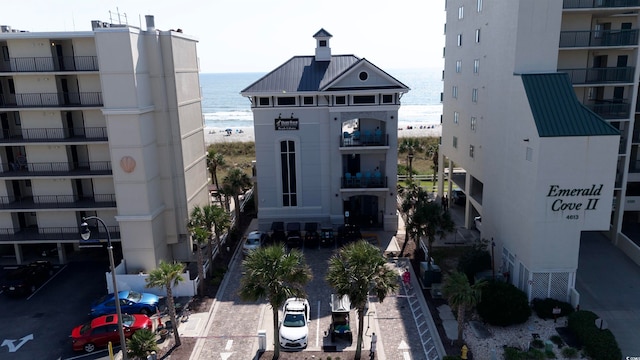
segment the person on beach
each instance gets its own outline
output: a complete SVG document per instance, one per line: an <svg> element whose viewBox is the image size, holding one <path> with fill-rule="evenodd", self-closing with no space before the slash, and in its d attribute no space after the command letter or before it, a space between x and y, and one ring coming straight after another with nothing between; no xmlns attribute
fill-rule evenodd
<svg viewBox="0 0 640 360"><path fill-rule="evenodd" d="M402 279L405 287L412 289L411 282L411 275L408 268L405 268L405 270L403 274L402 275Z"/></svg>

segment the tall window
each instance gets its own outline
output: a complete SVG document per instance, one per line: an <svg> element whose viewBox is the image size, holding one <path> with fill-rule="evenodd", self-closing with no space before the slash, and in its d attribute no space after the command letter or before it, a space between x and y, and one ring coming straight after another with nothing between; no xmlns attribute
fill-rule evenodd
<svg viewBox="0 0 640 360"><path fill-rule="evenodd" d="M462 6L460 6L458 10L458 18L459 20L463 19L464 15L464 7Z"/></svg>
<svg viewBox="0 0 640 360"><path fill-rule="evenodd" d="M457 148L457 140L458 140L456 136L454 136L452 140L452 144L453 148Z"/></svg>
<svg viewBox="0 0 640 360"><path fill-rule="evenodd" d="M470 122L470 127L471 131L474 131L475 133L477 121L476 117L471 117Z"/></svg>
<svg viewBox="0 0 640 360"><path fill-rule="evenodd" d="M477 12L481 12L483 7L483 0L477 0Z"/></svg>
<svg viewBox="0 0 640 360"><path fill-rule="evenodd" d="M476 29L475 34L475 42L478 43L480 42L480 29Z"/></svg>
<svg viewBox="0 0 640 360"><path fill-rule="evenodd" d="M460 73L461 72L462 62L461 60L457 60L456 63L456 73Z"/></svg>
<svg viewBox="0 0 640 360"><path fill-rule="evenodd" d="M469 150L469 156L472 158L474 158L474 145L470 145Z"/></svg>
<svg viewBox="0 0 640 360"><path fill-rule="evenodd" d="M295 153L295 145L294 141L289 140L280 142L281 152L282 192L283 206L287 207L290 206L297 206L297 191L296 176Z"/></svg>
<svg viewBox="0 0 640 360"><path fill-rule="evenodd" d="M476 88L472 89L472 102L477 103L478 97L478 89L474 89Z"/></svg>
<svg viewBox="0 0 640 360"><path fill-rule="evenodd" d="M473 72L476 74L480 73L479 72L479 59L474 59Z"/></svg>
<svg viewBox="0 0 640 360"><path fill-rule="evenodd" d="M459 120L459 114L456 110L454 113L454 124L458 124Z"/></svg>
<svg viewBox="0 0 640 360"><path fill-rule="evenodd" d="M462 34L458 34L457 37L457 46L462 46Z"/></svg>
<svg viewBox="0 0 640 360"><path fill-rule="evenodd" d="M453 86L452 89L452 97L455 99L457 99L458 95L458 90L457 86Z"/></svg>

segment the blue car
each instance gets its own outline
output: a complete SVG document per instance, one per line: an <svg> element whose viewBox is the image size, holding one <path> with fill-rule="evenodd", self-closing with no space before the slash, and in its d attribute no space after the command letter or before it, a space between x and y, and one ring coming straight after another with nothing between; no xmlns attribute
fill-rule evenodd
<svg viewBox="0 0 640 360"><path fill-rule="evenodd" d="M157 312L159 298L155 294L143 293L129 290L130 291L120 291L118 297L120 301L121 312L129 314L141 314L150 315ZM91 309L90 316L94 317L116 313L116 307L114 294L107 294L96 301L92 304Z"/></svg>

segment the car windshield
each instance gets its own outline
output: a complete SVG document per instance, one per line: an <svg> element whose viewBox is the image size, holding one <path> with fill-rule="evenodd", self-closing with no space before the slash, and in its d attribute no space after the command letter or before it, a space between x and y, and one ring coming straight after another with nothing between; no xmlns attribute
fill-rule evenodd
<svg viewBox="0 0 640 360"><path fill-rule="evenodd" d="M129 291L129 293L127 297L127 299L133 302L137 302L136 303L140 301L142 297L142 294L138 292L133 291Z"/></svg>
<svg viewBox="0 0 640 360"><path fill-rule="evenodd" d="M130 327L133 325L135 319L134 316L127 314L123 314L122 316L123 322L122 320L123 326Z"/></svg>
<svg viewBox="0 0 640 360"><path fill-rule="evenodd" d="M259 243L259 238L247 238L247 242L246 240L247 245L258 245Z"/></svg>
<svg viewBox="0 0 640 360"><path fill-rule="evenodd" d="M304 316L301 314L292 314L290 313L285 316L283 323L283 326L290 327L302 327L305 325Z"/></svg>
<svg viewBox="0 0 640 360"><path fill-rule="evenodd" d="M91 326L90 323L83 324L80 330L80 334L83 335L87 333L91 330Z"/></svg>

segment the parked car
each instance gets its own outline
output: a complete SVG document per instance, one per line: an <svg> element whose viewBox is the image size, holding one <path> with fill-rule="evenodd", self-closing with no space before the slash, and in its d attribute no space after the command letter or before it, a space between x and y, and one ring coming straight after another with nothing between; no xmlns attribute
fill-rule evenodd
<svg viewBox="0 0 640 360"><path fill-rule="evenodd" d="M301 224L298 222L291 222L287 224L287 234L286 243L287 247L292 248L297 248L302 246Z"/></svg>
<svg viewBox="0 0 640 360"><path fill-rule="evenodd" d="M283 308L283 316L280 325L279 336L280 346L285 349L303 349L307 347L309 318L310 310L308 300L297 298L290 298L285 301Z"/></svg>
<svg viewBox="0 0 640 360"><path fill-rule="evenodd" d="M8 273L2 282L2 289L5 294L11 296L24 296L32 294L34 292L48 280L54 272L52 264L48 261L36 261L27 265L19 266Z"/></svg>
<svg viewBox="0 0 640 360"><path fill-rule="evenodd" d="M264 245L268 237L267 234L259 231L251 231L247 236L244 242L242 251L244 256L248 255L250 251L252 251Z"/></svg>
<svg viewBox="0 0 640 360"><path fill-rule="evenodd" d="M466 201L466 196L464 192L460 189L453 189L452 192L452 199L454 204L460 205L464 205Z"/></svg>
<svg viewBox="0 0 640 360"><path fill-rule="evenodd" d="M95 318L88 323L75 327L71 332L72 346L74 351L84 351L88 353L92 352L99 347L105 347L110 342L114 344L120 344L120 339L118 329L118 318L116 314L110 314ZM148 316L140 314L133 315L127 314L122 314L122 320L125 338L129 338L137 331L141 329L147 329L152 330L153 326L151 319Z"/></svg>
<svg viewBox="0 0 640 360"><path fill-rule="evenodd" d="M134 314L135 313L148 315L157 312L159 299L156 295L148 293L142 293L130 290L118 292L118 297L120 301L121 312L124 313ZM91 307L90 316L95 317L103 315L112 314L116 312L115 298L113 294L107 294L94 302Z"/></svg>

